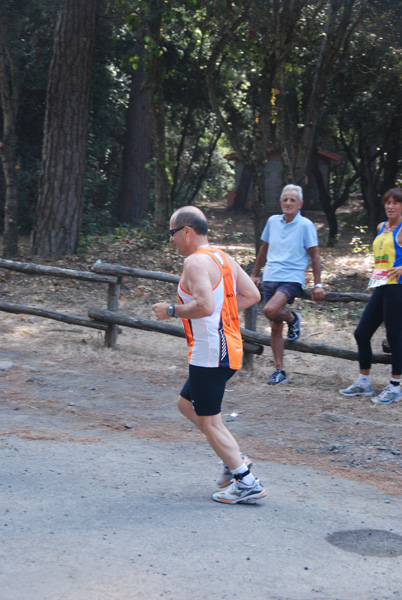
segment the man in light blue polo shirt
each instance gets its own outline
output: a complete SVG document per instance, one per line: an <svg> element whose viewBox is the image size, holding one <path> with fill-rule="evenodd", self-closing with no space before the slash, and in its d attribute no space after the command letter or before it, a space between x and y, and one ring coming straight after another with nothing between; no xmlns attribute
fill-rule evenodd
<svg viewBox="0 0 402 600"><path fill-rule="evenodd" d="M275 371L269 378L267 384L274 385L288 382L284 368L284 342L282 334L284 323L288 324L288 341L296 341L300 336L301 314L286 309L286 305L294 302L295 297L301 296L305 281L305 272L311 257L314 280L312 299L317 301L324 300L325 292L321 283L321 264L319 252L317 232L314 223L300 214L300 210L303 204L303 194L301 186L288 185L283 188L280 199L280 203L283 214L271 216L268 220L261 236L262 244L258 253L251 277L257 286L260 282L260 271L264 264L263 281L264 314L270 320L271 330L271 343L275 364Z"/></svg>

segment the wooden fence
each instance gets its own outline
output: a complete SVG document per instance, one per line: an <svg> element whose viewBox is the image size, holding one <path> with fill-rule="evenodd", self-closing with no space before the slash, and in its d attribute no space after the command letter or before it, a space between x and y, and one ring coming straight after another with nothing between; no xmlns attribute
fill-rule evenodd
<svg viewBox="0 0 402 600"><path fill-rule="evenodd" d="M105 346L115 348L118 332L118 326L123 326L166 334L184 338L184 333L182 327L165 322L161 322L128 316L119 312L119 297L122 277L130 277L161 281L177 284L180 278L176 275L162 272L148 271L115 264L109 264L98 261L94 264L91 271L79 271L51 266L23 263L0 258L0 269L10 270L36 276L44 276L86 281L96 284L107 284L107 308L89 307L87 312L88 317L75 316L44 308L40 308L8 303L0 301L0 311L19 314L27 314L100 330L105 332ZM241 329L245 352L245 366L251 366L251 357L255 354L262 354L264 346L271 346L270 336L256 332L257 305L246 311L245 323L246 327ZM321 344L309 344L298 340L293 342L285 341L285 348L300 352L318 354L350 360L358 360L357 352ZM371 294L327 292L325 302L367 302ZM391 364L391 356L388 354L373 354L373 363ZM309 299L310 293L306 290L304 297Z"/></svg>

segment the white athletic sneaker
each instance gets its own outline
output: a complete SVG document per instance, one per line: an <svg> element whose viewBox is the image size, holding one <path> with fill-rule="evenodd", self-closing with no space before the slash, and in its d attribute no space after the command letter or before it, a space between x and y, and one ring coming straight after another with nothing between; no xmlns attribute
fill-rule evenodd
<svg viewBox="0 0 402 600"><path fill-rule="evenodd" d="M393 386L390 382L380 393L377 397L371 398L371 401L376 404L391 404L398 401L402 400L402 390L400 385Z"/></svg>
<svg viewBox="0 0 402 600"><path fill-rule="evenodd" d="M257 477L250 488L240 481L234 480L231 486L227 490L214 493L212 497L215 501L223 503L232 504L241 503L254 504L259 500L263 499L267 494Z"/></svg>
<svg viewBox="0 0 402 600"><path fill-rule="evenodd" d="M343 395L348 397L359 396L373 396L374 392L371 384L369 383L364 386L360 384L356 381L347 388L339 390L339 393Z"/></svg>

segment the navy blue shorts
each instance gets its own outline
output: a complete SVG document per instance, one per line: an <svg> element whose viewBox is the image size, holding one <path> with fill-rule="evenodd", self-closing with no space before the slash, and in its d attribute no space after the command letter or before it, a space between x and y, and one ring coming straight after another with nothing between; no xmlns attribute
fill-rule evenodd
<svg viewBox="0 0 402 600"><path fill-rule="evenodd" d="M265 304L270 300L278 290L286 295L288 304L293 304L295 298L301 296L303 291L302 285L300 283L292 282L283 282L263 281L263 299Z"/></svg>
<svg viewBox="0 0 402 600"><path fill-rule="evenodd" d="M221 406L227 381L236 373L236 370L225 367L210 368L197 366L189 364L189 375L179 395L192 402L195 411L198 416L211 416L221 413Z"/></svg>

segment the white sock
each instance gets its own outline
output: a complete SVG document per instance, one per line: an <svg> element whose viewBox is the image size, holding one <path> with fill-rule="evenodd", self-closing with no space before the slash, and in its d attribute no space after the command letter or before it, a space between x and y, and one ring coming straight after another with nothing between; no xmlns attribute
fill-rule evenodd
<svg viewBox="0 0 402 600"><path fill-rule="evenodd" d="M366 375L360 374L359 375L357 382L358 383L363 385L366 386L370 383L370 375Z"/></svg>
<svg viewBox="0 0 402 600"><path fill-rule="evenodd" d="M250 487L253 485L255 478L252 474L251 471L250 473L244 476L241 480L242 483L247 486ZM245 473L249 470L247 466L246 466L244 462L243 464L238 467L238 468L231 470L232 474L235 475Z"/></svg>
<svg viewBox="0 0 402 600"><path fill-rule="evenodd" d="M390 382L392 384L396 386L396 385L400 385L402 380L391 377Z"/></svg>

